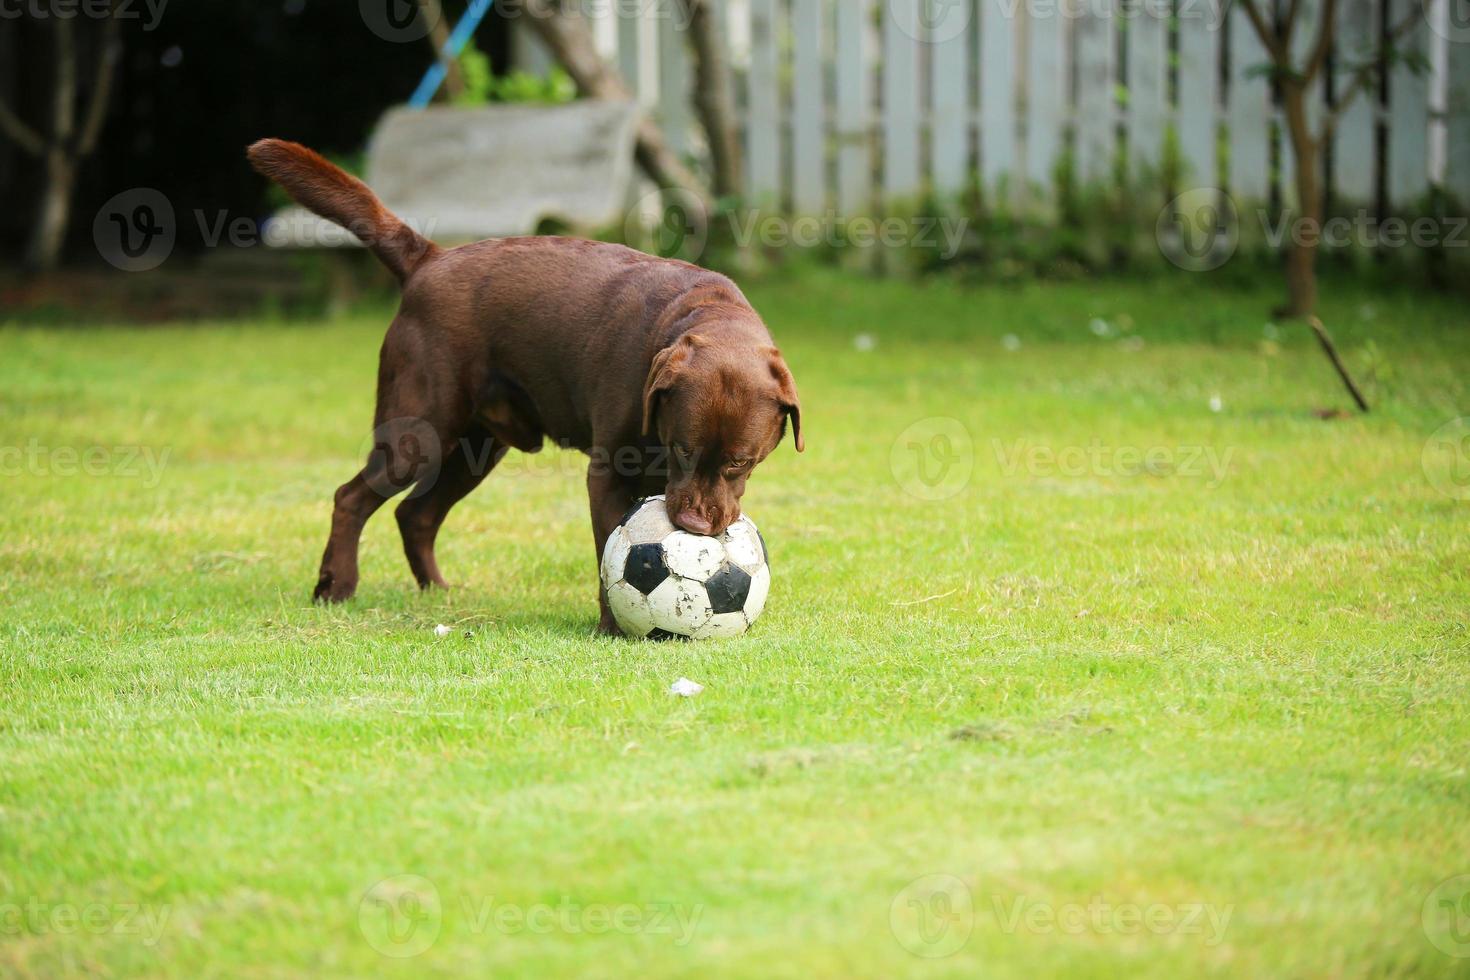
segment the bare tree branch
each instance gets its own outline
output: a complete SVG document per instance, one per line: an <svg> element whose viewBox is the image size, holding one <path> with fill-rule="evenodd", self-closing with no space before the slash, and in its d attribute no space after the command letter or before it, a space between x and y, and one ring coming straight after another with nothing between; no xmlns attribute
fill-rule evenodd
<svg viewBox="0 0 1470 980"><path fill-rule="evenodd" d="M1308 322L1327 356L1362 413L1366 414L1370 412L1370 405L1338 354L1336 347L1321 320L1316 315L1308 316Z"/></svg>
<svg viewBox="0 0 1470 980"><path fill-rule="evenodd" d="M1282 31L1282 42L1284 50L1290 51L1291 43L1294 38L1297 26L1301 0L1291 0Z"/></svg>
<svg viewBox="0 0 1470 980"><path fill-rule="evenodd" d="M1321 71L1333 46L1335 35L1337 0L1324 0L1322 18L1314 48L1302 72L1303 84L1310 84Z"/></svg>
<svg viewBox="0 0 1470 980"><path fill-rule="evenodd" d="M109 8L109 15L105 23L99 47L92 92L82 130L75 149L79 157L89 156L94 150L108 109L116 66L121 54L121 45L119 37L119 20Z"/></svg>
<svg viewBox="0 0 1470 980"><path fill-rule="evenodd" d="M72 138L75 122L75 97L77 78L75 48L72 20L68 18L53 18L56 43L56 53L55 90L53 100L52 143L65 146Z"/></svg>
<svg viewBox="0 0 1470 980"><path fill-rule="evenodd" d="M1385 41L1384 48L1376 59L1358 67L1343 94L1336 102L1331 111L1324 115L1320 140L1324 143L1330 139L1343 115L1363 92L1367 90L1377 77L1379 71L1385 70L1390 52L1413 27L1425 17L1428 7L1437 0L1419 0L1405 17L1396 25L1391 28Z"/></svg>
<svg viewBox="0 0 1470 980"><path fill-rule="evenodd" d="M681 0L687 17L696 70L694 102L709 143L714 194L721 197L739 194L743 186L743 170L734 108L735 100L726 57L722 27L716 22L718 9L710 0Z"/></svg>
<svg viewBox="0 0 1470 980"><path fill-rule="evenodd" d="M446 73L444 84L445 92L451 100L465 92L466 85L457 59L449 56L446 48L451 35L451 30L445 17L439 0L418 0L420 16L428 27L429 33L428 38L433 48L436 59L444 66Z"/></svg>
<svg viewBox="0 0 1470 980"><path fill-rule="evenodd" d="M83 160L94 150L105 120L121 49L121 24L115 14L111 0L106 0L107 16L96 34L96 68L86 77L79 70L78 48L73 17L52 17L55 57L49 126L44 133L21 126L9 110L0 105L0 126L21 137L19 141L44 161L45 178L24 260L29 269L43 273L54 270L60 261L70 221L75 182Z"/></svg>
<svg viewBox="0 0 1470 980"><path fill-rule="evenodd" d="M633 102L633 97L619 73L598 54L591 32L581 18L563 13L557 0L522 0L530 23L583 93L597 99ZM708 207L710 194L701 181L674 153L657 124L644 113L640 113L637 135L636 155L640 165L652 180L662 188L677 188L694 195Z"/></svg>
<svg viewBox="0 0 1470 980"><path fill-rule="evenodd" d="M1256 0L1239 0L1258 36L1271 58L1275 68L1280 68L1281 56L1280 40L1277 36L1273 27L1269 26L1261 13Z"/></svg>
<svg viewBox="0 0 1470 980"><path fill-rule="evenodd" d="M15 114L4 102L0 99L0 130L25 151L38 157L45 151L45 141L39 132L29 126Z"/></svg>

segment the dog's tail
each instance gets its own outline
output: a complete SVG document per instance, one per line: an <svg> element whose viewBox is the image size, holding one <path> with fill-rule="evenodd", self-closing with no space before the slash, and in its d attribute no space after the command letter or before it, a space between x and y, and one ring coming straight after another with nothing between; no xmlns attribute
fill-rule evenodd
<svg viewBox="0 0 1470 980"><path fill-rule="evenodd" d="M301 144L275 139L263 139L248 147L247 156L254 169L282 186L294 200L311 211L340 225L355 235L402 281L406 281L423 262L439 249L389 211L364 183Z"/></svg>

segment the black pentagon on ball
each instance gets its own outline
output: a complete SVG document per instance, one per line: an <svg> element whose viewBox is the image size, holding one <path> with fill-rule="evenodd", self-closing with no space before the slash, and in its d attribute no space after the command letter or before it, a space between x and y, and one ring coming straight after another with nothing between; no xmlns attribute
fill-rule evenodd
<svg viewBox="0 0 1470 980"><path fill-rule="evenodd" d="M751 576L745 571L737 566L726 563L704 584L713 612L719 614L738 612L743 610L749 593L752 581Z"/></svg>
<svg viewBox="0 0 1470 980"><path fill-rule="evenodd" d="M661 628L656 628L649 633L645 639L657 642L682 641L688 641L690 637L668 631Z"/></svg>
<svg viewBox="0 0 1470 980"><path fill-rule="evenodd" d="M756 531L762 550L762 557L764 564L769 565L769 554L765 540L758 528Z"/></svg>
<svg viewBox="0 0 1470 980"><path fill-rule="evenodd" d="M650 594L671 574L665 562L662 547L657 543L635 545L630 549L625 565L623 579L645 596Z"/></svg>

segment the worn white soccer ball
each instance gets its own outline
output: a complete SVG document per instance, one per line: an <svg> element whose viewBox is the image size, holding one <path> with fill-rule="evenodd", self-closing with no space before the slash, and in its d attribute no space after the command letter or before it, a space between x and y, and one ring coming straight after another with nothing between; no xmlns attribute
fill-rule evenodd
<svg viewBox="0 0 1470 980"><path fill-rule="evenodd" d="M696 639L737 636L745 632L763 611L771 582L765 543L754 523L744 515L716 538L696 535L677 529L668 518L663 495L648 498L635 506L608 538L602 557L601 575L611 612L626 635L642 638L686 637Z"/></svg>

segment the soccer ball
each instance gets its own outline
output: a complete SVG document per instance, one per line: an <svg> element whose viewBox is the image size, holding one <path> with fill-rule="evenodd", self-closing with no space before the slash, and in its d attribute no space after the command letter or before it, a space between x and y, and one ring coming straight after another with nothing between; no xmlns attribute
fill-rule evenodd
<svg viewBox="0 0 1470 980"><path fill-rule="evenodd" d="M717 538L695 535L676 528L667 516L664 496L650 497L636 505L609 537L602 556L601 576L611 611L624 633L632 637L662 639L681 636L696 639L737 636L745 632L763 611L771 582L765 543L754 523L744 515Z"/></svg>

